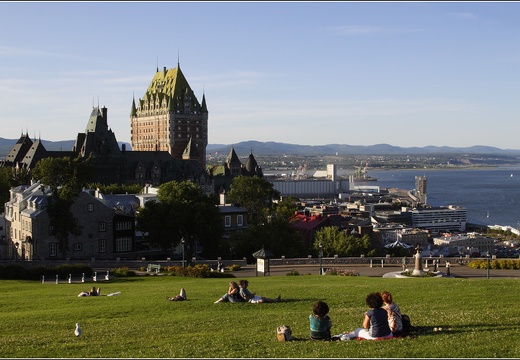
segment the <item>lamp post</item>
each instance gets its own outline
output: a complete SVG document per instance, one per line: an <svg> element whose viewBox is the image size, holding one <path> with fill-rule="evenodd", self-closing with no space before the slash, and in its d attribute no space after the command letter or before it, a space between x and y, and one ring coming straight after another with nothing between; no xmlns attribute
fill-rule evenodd
<svg viewBox="0 0 520 360"><path fill-rule="evenodd" d="M489 279L490 263L490 255L489 250L487 253L486 251L487 267L487 279Z"/></svg>
<svg viewBox="0 0 520 360"><path fill-rule="evenodd" d="M19 246L20 244L17 242L15 242L15 247L16 249L15 254L15 258L17 262L19 258L19 256L18 252Z"/></svg>
<svg viewBox="0 0 520 360"><path fill-rule="evenodd" d="M182 265L184 269L185 266L185 242L184 238L181 239L182 249Z"/></svg>
<svg viewBox="0 0 520 360"><path fill-rule="evenodd" d="M319 255L320 267L319 272L321 276L322 274L322 264L323 250L321 240L319 243Z"/></svg>

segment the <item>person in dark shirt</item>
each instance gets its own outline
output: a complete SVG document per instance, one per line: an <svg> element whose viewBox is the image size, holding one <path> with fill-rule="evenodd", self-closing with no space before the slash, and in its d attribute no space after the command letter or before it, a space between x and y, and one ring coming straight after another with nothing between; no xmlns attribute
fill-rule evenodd
<svg viewBox="0 0 520 360"><path fill-rule="evenodd" d="M364 313L363 327L357 329L342 336L341 340L348 340L357 338L361 338L369 340L393 338L393 335L389 326L387 310L383 309L384 302L381 294L377 292L368 294L365 300L366 304L370 309Z"/></svg>

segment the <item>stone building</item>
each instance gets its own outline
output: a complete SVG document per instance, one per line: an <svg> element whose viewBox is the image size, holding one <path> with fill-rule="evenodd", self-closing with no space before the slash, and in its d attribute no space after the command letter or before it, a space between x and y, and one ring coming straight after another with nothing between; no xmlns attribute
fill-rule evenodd
<svg viewBox="0 0 520 360"><path fill-rule="evenodd" d="M143 98L137 102L133 99L130 116L132 151L123 144L120 148L115 135L108 125L108 112L106 107L93 107L85 131L77 134L74 146L70 151L47 151L40 140L32 141L27 134L23 134L0 165L27 169L31 170L41 158L64 157L88 159L93 167L93 182L104 184L150 184L155 186L174 180L178 181L189 180L206 186L209 181L205 168L208 122L208 113L204 95L200 104L179 67L174 69L161 71L157 70Z"/></svg>
<svg viewBox="0 0 520 360"><path fill-rule="evenodd" d="M38 182L29 185L19 186L10 190L10 199L5 205L5 215L6 235L3 252L8 259L29 260L47 260L68 258L72 260L87 259L112 259L117 256L122 257L128 256L135 251L135 232L134 209L127 211L113 205L105 199L99 198L86 191L80 192L71 207L71 211L79 226L79 233L69 235L69 251L65 255L60 253L57 239L53 234L47 211L48 199L52 191ZM137 198L134 203L139 204Z"/></svg>
<svg viewBox="0 0 520 360"><path fill-rule="evenodd" d="M207 167L207 172L211 179L213 188L213 192L219 194L223 191L229 190L233 179L238 176L255 176L263 178L263 173L262 169L258 164L252 152L252 151L243 165L234 149L234 147L232 146L224 164Z"/></svg>
<svg viewBox="0 0 520 360"><path fill-rule="evenodd" d="M157 186L165 182L189 180L201 184L206 184L209 180L204 168L200 166L199 160L195 158L197 154L192 142L188 141L186 147L177 160L167 151L127 151L125 145L120 149L115 135L108 125L108 111L106 107L93 107L84 133L78 133L72 151L47 151L40 140L32 141L27 134L23 134L1 165L5 166L20 167L31 170L39 159L52 157L56 158L60 157L81 158L89 161L93 169L91 182L105 184L138 184L142 186L149 184Z"/></svg>
<svg viewBox="0 0 520 360"><path fill-rule="evenodd" d="M161 72L158 68L143 97L137 101L133 101L130 115L131 129L131 144L134 151L167 151L176 159L182 158L185 150L189 145L196 149L197 160L203 169L206 163L206 149L208 142L208 112L204 93L200 104L180 68L179 63L177 68L167 70L165 66Z"/></svg>

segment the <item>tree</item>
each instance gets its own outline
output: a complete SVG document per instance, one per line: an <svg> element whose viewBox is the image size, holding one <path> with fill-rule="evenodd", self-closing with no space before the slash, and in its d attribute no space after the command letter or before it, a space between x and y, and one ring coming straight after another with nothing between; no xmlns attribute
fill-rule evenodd
<svg viewBox="0 0 520 360"><path fill-rule="evenodd" d="M99 189L101 193L108 194L140 194L143 189L142 185L136 184L127 185L125 184L111 184L107 185L99 183L90 183L86 186L91 189Z"/></svg>
<svg viewBox="0 0 520 360"><path fill-rule="evenodd" d="M57 238L59 250L64 258L69 248L68 238L70 234L81 235L81 230L70 209L77 196L90 178L92 169L87 161L82 161L80 158L72 159L68 157L62 158L45 158L38 161L35 167L32 171L32 177L51 188L51 195L48 201L47 210L51 227L51 234Z"/></svg>
<svg viewBox="0 0 520 360"><path fill-rule="evenodd" d="M375 251L372 246L368 234L361 237L353 235L348 235L337 227L335 226L331 226L329 227L325 227L319 230L315 234L315 238L313 248L318 252L320 247L319 244L321 243L324 256L331 256L335 255L342 256L359 256L363 254L371 256Z"/></svg>
<svg viewBox="0 0 520 360"><path fill-rule="evenodd" d="M148 232L148 238L150 243L161 246L165 250L172 249L179 245L184 238L185 242L185 253L195 255L196 250L195 246L197 242L204 247L204 253L209 255L214 253L218 247L218 243L223 233L223 227L220 212L217 206L217 197L204 194L201 187L188 181L179 182L172 181L159 186L158 195L158 202L152 201L147 202L144 207L139 210L136 218L137 222L137 228L142 231Z"/></svg>
<svg viewBox="0 0 520 360"><path fill-rule="evenodd" d="M293 217L295 213L298 209L298 199L294 197L287 197L277 203L276 204L275 211L275 215L277 219L282 219L287 221Z"/></svg>
<svg viewBox="0 0 520 360"><path fill-rule="evenodd" d="M30 180L30 175L28 170L24 168L8 167L0 167L0 204L5 204L9 199L9 190L13 187L28 184Z"/></svg>
<svg viewBox="0 0 520 360"><path fill-rule="evenodd" d="M275 220L264 224L257 224L251 226L243 232L233 233L227 245L233 247L236 257L246 257L250 261L254 260L252 254L263 247L273 253L275 257L280 257L283 255L287 257L299 257L303 256L305 252L301 235L285 221Z"/></svg>
<svg viewBox="0 0 520 360"><path fill-rule="evenodd" d="M248 210L248 222L252 225L266 223L268 218L271 215L273 199L280 198L280 193L273 188L273 184L263 179L256 176L238 176L233 179L228 196L229 201L240 205Z"/></svg>

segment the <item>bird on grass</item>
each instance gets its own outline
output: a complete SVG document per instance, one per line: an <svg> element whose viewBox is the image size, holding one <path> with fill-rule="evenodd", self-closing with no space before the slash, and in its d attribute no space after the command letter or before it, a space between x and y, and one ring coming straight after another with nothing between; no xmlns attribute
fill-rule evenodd
<svg viewBox="0 0 520 360"><path fill-rule="evenodd" d="M76 327L74 331L75 336L78 337L80 336L82 331L81 330L80 323L76 323Z"/></svg>

